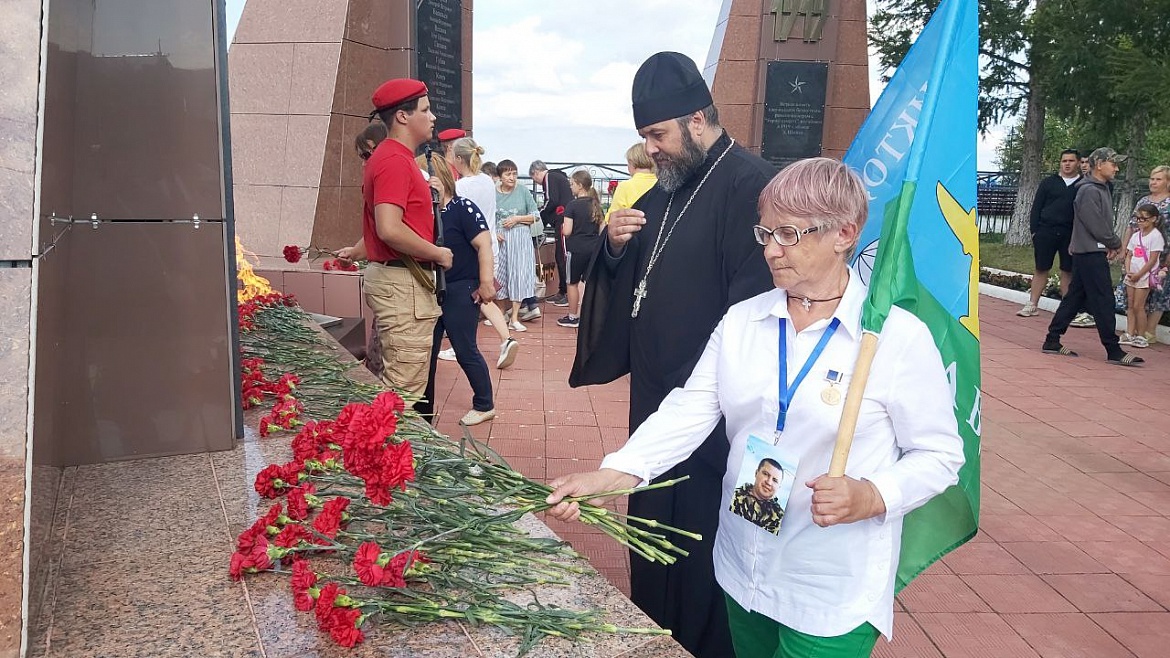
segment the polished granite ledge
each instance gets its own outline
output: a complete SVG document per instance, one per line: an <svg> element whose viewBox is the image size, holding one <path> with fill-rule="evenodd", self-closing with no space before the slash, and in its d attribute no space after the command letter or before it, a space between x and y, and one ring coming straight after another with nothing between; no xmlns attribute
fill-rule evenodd
<svg viewBox="0 0 1170 658"><path fill-rule="evenodd" d="M291 459L290 436L258 437L255 428L261 411L253 410L246 415L246 436L234 450L70 468L63 470L52 536L59 552L49 560L50 581L42 594L41 613L31 633L29 656L75 657L268 656L287 658L365 656L451 658L515 656L518 641L497 629L456 623L430 624L411 628L374 624L364 627L366 642L352 650L341 648L317 630L312 615L295 611L285 576L257 573L236 584L228 578L227 567L235 536L266 507L252 487L256 473L269 464ZM602 577L593 571L575 578L570 586L537 588L541 602L579 609L602 608L609 623L629 627L653 627L654 623ZM623 656L685 657L689 655L667 636L597 634L581 644L549 638L527 655L537 658L615 658ZM517 525L536 536L556 536L536 518L527 515ZM354 369L355 377L372 382L365 369Z"/></svg>
<svg viewBox="0 0 1170 658"><path fill-rule="evenodd" d="M66 468L60 499L65 507L53 529L63 548L51 565L57 574L45 593L42 615L30 639L30 656L168 657L173 656L347 656L508 657L516 655L517 641L494 629L453 624L432 624L410 629L372 624L365 628L367 641L352 651L341 648L317 631L312 615L294 611L285 576L258 573L236 584L226 574L235 534L254 519L261 502L250 485L256 473L266 464L291 457L288 437L244 441L233 451ZM583 609L595 607L606 610L609 622L622 626L649 627L654 624L597 573L589 573L566 587L548 587L537 590L543 603ZM591 643L572 644L562 640L546 639L530 655L534 657L613 657L634 654L671 657L688 655L667 637L596 635ZM544 525L529 515L519 525L536 536L554 536Z"/></svg>

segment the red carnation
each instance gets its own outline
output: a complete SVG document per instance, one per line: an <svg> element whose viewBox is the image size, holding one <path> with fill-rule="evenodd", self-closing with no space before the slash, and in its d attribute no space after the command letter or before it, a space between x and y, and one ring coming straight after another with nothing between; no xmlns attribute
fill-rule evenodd
<svg viewBox="0 0 1170 658"><path fill-rule="evenodd" d="M289 524L283 528L275 538L273 543L278 546L284 548L296 548L302 541L311 542L313 537L311 533L302 526L295 524Z"/></svg>
<svg viewBox="0 0 1170 658"><path fill-rule="evenodd" d="M381 585L386 573L384 567L378 563L381 556L381 550L376 542L365 542L357 549L353 562L353 567L360 581L364 584L371 587Z"/></svg>
<svg viewBox="0 0 1170 658"><path fill-rule="evenodd" d="M611 196L615 191L618 186L619 181L615 179L611 179L608 183L608 192Z"/></svg>
<svg viewBox="0 0 1170 658"><path fill-rule="evenodd" d="M364 635L358 627L361 620L361 610L351 608L335 608L330 619L329 633L333 640L343 647L351 648L364 640Z"/></svg>
<svg viewBox="0 0 1170 658"><path fill-rule="evenodd" d="M566 208L562 205L556 207L555 212L556 215L563 215Z"/></svg>
<svg viewBox="0 0 1170 658"><path fill-rule="evenodd" d="M234 580L240 580L245 573L254 573L272 568L272 562L267 553L268 543L265 536L250 529L241 535L239 542L243 542L247 534L246 548L242 547L231 556L229 567L229 573Z"/></svg>
<svg viewBox="0 0 1170 658"><path fill-rule="evenodd" d="M289 488L290 484L282 479L285 474L285 469L281 466L273 464L263 469L260 473L257 474L254 487L256 491L266 498L276 498L283 494L285 489Z"/></svg>
<svg viewBox="0 0 1170 658"><path fill-rule="evenodd" d="M292 245L288 245L283 248L283 255L286 261L290 263L296 263L300 261L302 256L302 251L298 246Z"/></svg>
<svg viewBox="0 0 1170 658"><path fill-rule="evenodd" d="M395 413L402 413L405 409L405 402L398 394L392 391L386 391L377 395L371 405L376 409L388 409Z"/></svg>
<svg viewBox="0 0 1170 658"><path fill-rule="evenodd" d="M306 498L306 486L298 486L290 490L287 498L288 504L287 514L291 519L299 521L305 520L308 516L309 508Z"/></svg>
<svg viewBox="0 0 1170 658"><path fill-rule="evenodd" d="M294 591L294 606L299 611L306 612L311 611L315 607L316 601L308 590L302 590L300 591ZM306 564L303 560L293 564Z"/></svg>
<svg viewBox="0 0 1170 658"><path fill-rule="evenodd" d="M290 488L295 486L299 483L300 477L305 468L303 461L294 459L280 467L280 479Z"/></svg>
<svg viewBox="0 0 1170 658"><path fill-rule="evenodd" d="M292 573L291 584L294 589L307 589L314 586L317 581L317 575L312 569L308 562L302 561L294 564L292 568Z"/></svg>
<svg viewBox="0 0 1170 658"><path fill-rule="evenodd" d="M350 500L344 497L338 497L330 500L325 503L322 510L314 520L312 525L317 532L330 538L334 538L341 527L342 523L342 513L348 505Z"/></svg>
<svg viewBox="0 0 1170 658"><path fill-rule="evenodd" d="M239 550L246 551L250 549L257 537L266 539L267 535L267 528L276 524L282 512L282 507L280 503L275 503L263 517L257 519L250 528L241 533L237 541L237 546Z"/></svg>
<svg viewBox="0 0 1170 658"><path fill-rule="evenodd" d="M332 615L335 600L341 594L345 593L336 583L330 582L320 589L316 605L315 612L318 623L322 630L327 630L329 621Z"/></svg>
<svg viewBox="0 0 1170 658"><path fill-rule="evenodd" d="M387 575L393 575L400 584L386 585L393 587L406 587L405 578L407 571L417 563L428 563L431 561L426 558L422 552L414 550L409 551L405 551L394 556L390 561L386 568Z"/></svg>
<svg viewBox="0 0 1170 658"><path fill-rule="evenodd" d="M294 596L294 603L297 610L305 612L312 610L315 605L315 600L309 590L314 587L317 581L317 576L307 561L301 560L293 563L292 568L291 586Z"/></svg>

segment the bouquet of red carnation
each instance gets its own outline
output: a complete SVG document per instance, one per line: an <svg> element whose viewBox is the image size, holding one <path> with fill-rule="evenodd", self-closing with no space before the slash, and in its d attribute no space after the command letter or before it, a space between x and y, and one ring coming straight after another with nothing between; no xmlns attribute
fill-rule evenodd
<svg viewBox="0 0 1170 658"><path fill-rule="evenodd" d="M354 272L358 270L357 264L352 261L348 261L339 259L331 259L324 262L322 268L327 271L347 271Z"/></svg>
<svg viewBox="0 0 1170 658"><path fill-rule="evenodd" d="M619 185L619 181L616 179L611 179L608 183L608 194L613 195Z"/></svg>

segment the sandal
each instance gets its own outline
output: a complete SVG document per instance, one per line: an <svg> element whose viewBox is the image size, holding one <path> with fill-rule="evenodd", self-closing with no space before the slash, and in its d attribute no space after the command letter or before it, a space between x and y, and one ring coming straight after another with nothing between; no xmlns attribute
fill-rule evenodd
<svg viewBox="0 0 1170 658"><path fill-rule="evenodd" d="M1047 347L1049 346L1042 347L1042 352L1046 354L1054 354L1072 357L1078 357L1077 353L1062 345L1054 347Z"/></svg>
<svg viewBox="0 0 1170 658"><path fill-rule="evenodd" d="M1126 354L1118 359L1111 358L1107 359L1107 362L1115 365L1131 367L1138 367L1144 364L1144 359L1135 356L1131 354Z"/></svg>

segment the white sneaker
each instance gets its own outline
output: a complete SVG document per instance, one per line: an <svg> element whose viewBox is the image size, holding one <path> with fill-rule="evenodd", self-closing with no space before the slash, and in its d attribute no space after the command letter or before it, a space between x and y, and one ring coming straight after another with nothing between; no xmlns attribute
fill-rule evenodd
<svg viewBox="0 0 1170 658"><path fill-rule="evenodd" d="M483 324L486 326L491 326L492 324L490 320L484 320Z"/></svg>
<svg viewBox="0 0 1170 658"><path fill-rule="evenodd" d="M1123 345L1135 345L1135 341L1134 337L1127 333L1123 332L1119 338L1119 343Z"/></svg>
<svg viewBox="0 0 1170 658"><path fill-rule="evenodd" d="M1032 317L1038 315L1038 308L1035 304L1027 303L1016 313L1017 316L1024 317Z"/></svg>
<svg viewBox="0 0 1170 658"><path fill-rule="evenodd" d="M518 332L526 332L527 328L519 321L517 321L509 324L509 328L513 331Z"/></svg>
<svg viewBox="0 0 1170 658"><path fill-rule="evenodd" d="M465 415L460 421L461 425L472 426L494 419L496 415L495 409L484 411L477 411L473 409L465 414Z"/></svg>
<svg viewBox="0 0 1170 658"><path fill-rule="evenodd" d="M502 344L500 355L497 362L497 369L505 369L512 365L518 353L519 344L515 339L509 338Z"/></svg>
<svg viewBox="0 0 1170 658"><path fill-rule="evenodd" d="M1134 347L1139 348L1149 348L1149 341L1143 336L1139 335L1133 337L1130 344Z"/></svg>
<svg viewBox="0 0 1170 658"><path fill-rule="evenodd" d="M455 361L456 359L455 351L451 348L445 350L441 350L436 357L440 360L449 361Z"/></svg>
<svg viewBox="0 0 1170 658"><path fill-rule="evenodd" d="M541 312L538 306L530 309L521 310L518 315L520 321L527 322L541 318Z"/></svg>

